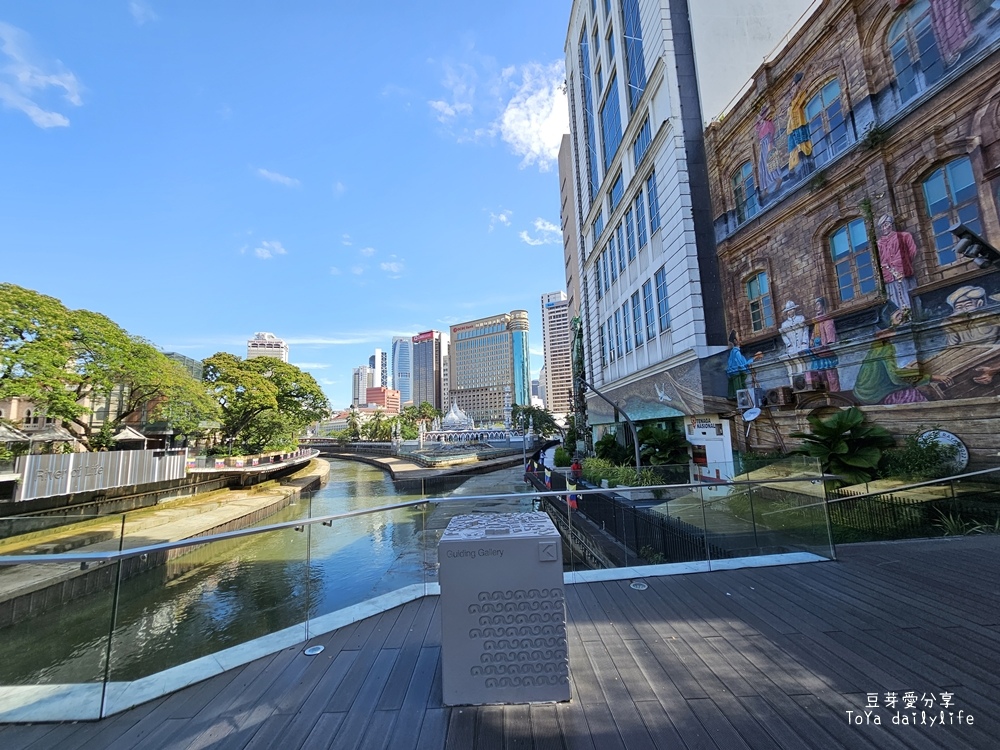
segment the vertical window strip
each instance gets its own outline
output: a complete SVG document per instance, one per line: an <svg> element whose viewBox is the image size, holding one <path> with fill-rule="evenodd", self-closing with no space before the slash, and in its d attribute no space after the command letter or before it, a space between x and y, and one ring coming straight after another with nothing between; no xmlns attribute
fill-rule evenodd
<svg viewBox="0 0 1000 750"><path fill-rule="evenodd" d="M579 43L581 75L583 83L584 95L584 121L587 145L587 162L589 178L590 199L593 203L600 186L598 154L596 143L595 113L587 30L584 26Z"/></svg>
<svg viewBox="0 0 1000 750"><path fill-rule="evenodd" d="M632 341L629 332L629 320L630 316L629 311L629 302L627 298L621 309L623 334L625 353L630 353L632 350Z"/></svg>
<svg viewBox="0 0 1000 750"><path fill-rule="evenodd" d="M620 221L616 228L619 266L619 270L623 275L626 269L625 250L625 240L624 236L623 223Z"/></svg>
<svg viewBox="0 0 1000 750"><path fill-rule="evenodd" d="M655 171L652 172L647 180L647 190L649 211L650 233L655 233L660 225L658 194Z"/></svg>
<svg viewBox="0 0 1000 750"><path fill-rule="evenodd" d="M637 348L643 345L644 341L643 334L643 324L640 298L640 294L638 291L632 294L631 302L632 306L633 328L635 340L635 347Z"/></svg>
<svg viewBox="0 0 1000 750"><path fill-rule="evenodd" d="M644 91L646 83L646 75L643 52L642 37L638 5L638 0L622 0L621 7L625 57L628 82L628 105L631 113L636 109Z"/></svg>
<svg viewBox="0 0 1000 750"><path fill-rule="evenodd" d="M634 205L636 216L636 225L638 242L638 246L640 250L647 244L647 235L643 194L641 189L634 200Z"/></svg>
<svg viewBox="0 0 1000 750"><path fill-rule="evenodd" d="M604 158L604 168L606 172L611 164L620 144L622 136L622 128L619 97L618 91L617 74L609 82L608 93L601 111L602 138Z"/></svg>
<svg viewBox="0 0 1000 750"><path fill-rule="evenodd" d="M670 329L669 306L665 268L666 267L662 267L655 272L657 308L660 332L662 333Z"/></svg>
<svg viewBox="0 0 1000 750"><path fill-rule="evenodd" d="M651 130L648 116L647 116L633 144L633 156L635 168L638 169L640 163L647 152L651 142Z"/></svg>
<svg viewBox="0 0 1000 750"><path fill-rule="evenodd" d="M642 285L643 299L643 303L646 325L646 338L651 341L655 338L656 333L655 310L653 300L652 281L648 280Z"/></svg>
<svg viewBox="0 0 1000 750"><path fill-rule="evenodd" d="M633 208L629 208L625 216L628 256L629 263L636 258L636 243Z"/></svg>

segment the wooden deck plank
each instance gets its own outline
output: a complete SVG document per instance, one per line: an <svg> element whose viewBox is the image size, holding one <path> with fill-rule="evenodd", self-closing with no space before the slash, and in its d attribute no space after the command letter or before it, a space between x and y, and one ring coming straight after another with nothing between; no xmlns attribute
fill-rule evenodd
<svg viewBox="0 0 1000 750"><path fill-rule="evenodd" d="M449 723L449 710L441 708L428 709L421 724L416 746L417 750L439 750L445 746Z"/></svg>
<svg viewBox="0 0 1000 750"><path fill-rule="evenodd" d="M355 697L347 709L346 718L336 735L336 744L342 747L355 747L359 745L374 711L378 697L382 692L398 653L396 649L381 649L367 674ZM331 699L331 705L339 705L339 701ZM346 679L342 686L348 684Z"/></svg>
<svg viewBox="0 0 1000 750"><path fill-rule="evenodd" d="M424 642L430 618L429 616L418 623L412 618L407 628L405 638L400 641L391 634L384 644L385 648L399 648L399 654L388 680L385 689L379 698L377 706L378 710L399 710L410 686L411 678L420 654L424 648ZM413 615L417 614L415 609Z"/></svg>
<svg viewBox="0 0 1000 750"><path fill-rule="evenodd" d="M415 666L408 683L405 694L397 714L397 720L390 738L390 746L396 750L405 750L416 746L418 741L418 733L421 729L422 722L426 720L426 708L428 700L428 687L433 681L440 657L440 650L436 648L425 648L420 650Z"/></svg>
<svg viewBox="0 0 1000 750"><path fill-rule="evenodd" d="M502 708L503 720L503 750L531 750L533 745L530 712L530 705L511 705Z"/></svg>
<svg viewBox="0 0 1000 750"><path fill-rule="evenodd" d="M476 717L477 709L473 707L461 707L450 710L445 746L446 750L466 750L475 747Z"/></svg>
<svg viewBox="0 0 1000 750"><path fill-rule="evenodd" d="M477 709L475 747L479 750L504 750L504 706L482 706Z"/></svg>
<svg viewBox="0 0 1000 750"><path fill-rule="evenodd" d="M557 711L555 704L536 704L529 707L529 717L531 733L531 743L527 746L536 750L562 750L563 746L561 737Z"/></svg>
<svg viewBox="0 0 1000 750"><path fill-rule="evenodd" d="M316 748L326 748L335 746L332 740L345 720L345 713L323 712L313 725L311 730L301 745L286 745L283 737L281 744L285 747L300 747L304 750L312 750Z"/></svg>

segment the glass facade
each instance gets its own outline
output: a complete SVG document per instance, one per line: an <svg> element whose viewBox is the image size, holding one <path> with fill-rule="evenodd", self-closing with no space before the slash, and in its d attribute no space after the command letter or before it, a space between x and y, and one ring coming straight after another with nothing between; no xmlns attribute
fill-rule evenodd
<svg viewBox="0 0 1000 750"><path fill-rule="evenodd" d="M598 156L596 144L596 135L594 111L594 97L593 92L587 30L584 28L579 42L581 75L583 81L584 125L587 147L587 168L589 180L590 201L594 200L600 185L600 180L598 170Z"/></svg>
<svg viewBox="0 0 1000 750"><path fill-rule="evenodd" d="M628 81L628 103L630 112L635 110L642 96L646 83L646 74L643 55L642 36L639 15L638 0L622 0L621 6L624 32L624 48Z"/></svg>
<svg viewBox="0 0 1000 750"><path fill-rule="evenodd" d="M613 76L609 84L607 95L600 114L605 172L609 169L622 139L622 127L617 76Z"/></svg>

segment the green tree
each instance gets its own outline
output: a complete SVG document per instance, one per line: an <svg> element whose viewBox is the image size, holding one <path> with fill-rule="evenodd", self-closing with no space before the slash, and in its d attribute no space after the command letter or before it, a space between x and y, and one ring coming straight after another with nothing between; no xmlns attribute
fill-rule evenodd
<svg viewBox="0 0 1000 750"><path fill-rule="evenodd" d="M551 413L542 408L528 405L521 405L515 404L512 408L512 424L522 430L528 430L529 424L533 425L534 432L544 437L563 432Z"/></svg>
<svg viewBox="0 0 1000 750"><path fill-rule="evenodd" d="M655 466L664 465L687 464L689 456L688 452L689 444L683 433L673 430L664 429L654 425L647 425L639 429L640 454L643 464Z"/></svg>
<svg viewBox="0 0 1000 750"><path fill-rule="evenodd" d="M352 406L349 411L348 416L346 421L347 425L346 431L349 441L356 441L361 438L362 430L362 423L359 412Z"/></svg>
<svg viewBox="0 0 1000 750"><path fill-rule="evenodd" d="M789 436L803 440L803 444L789 452L793 454L810 456L819 459L823 472L840 476L839 485L864 483L874 478L884 450L891 448L895 443L891 434L883 427L865 424L865 416L857 407L852 407L838 411L825 419L815 416L808 417L810 432L792 432Z"/></svg>
<svg viewBox="0 0 1000 750"><path fill-rule="evenodd" d="M202 384L140 337L131 335L104 315L84 310L70 311L56 299L9 284L0 284L0 398L16 396L29 400L72 431L87 448L94 449L108 445L107 431L115 432L123 424L145 411L148 417L172 407L193 422L211 418L214 408ZM110 397L119 405L101 426L94 427L88 417L94 404Z"/></svg>
<svg viewBox="0 0 1000 750"><path fill-rule="evenodd" d="M220 410L224 439L231 439L244 452L258 452L262 450L283 448L293 443L298 432L327 413L329 407L325 396L313 377L293 365L268 356L245 360L228 353L218 353L204 361L204 378Z"/></svg>

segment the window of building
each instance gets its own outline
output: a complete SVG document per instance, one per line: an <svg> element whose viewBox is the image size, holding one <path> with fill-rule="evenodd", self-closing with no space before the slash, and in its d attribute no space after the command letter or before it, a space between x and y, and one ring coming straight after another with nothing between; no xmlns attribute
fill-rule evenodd
<svg viewBox="0 0 1000 750"><path fill-rule="evenodd" d="M613 212L621 201L623 196L623 177L620 171L609 192L610 212Z"/></svg>
<svg viewBox="0 0 1000 750"><path fill-rule="evenodd" d="M618 266L615 261L615 237L614 232L610 232L609 241L607 248L607 250L609 257L609 262L612 284L618 279Z"/></svg>
<svg viewBox="0 0 1000 750"><path fill-rule="evenodd" d="M661 334L670 328L669 307L665 267L661 267L655 274L657 308L660 330Z"/></svg>
<svg viewBox="0 0 1000 750"><path fill-rule="evenodd" d="M604 226L603 211L598 213L593 225L593 242L595 249L603 232Z"/></svg>
<svg viewBox="0 0 1000 750"><path fill-rule="evenodd" d="M621 323L621 310L616 307L614 314L614 323L615 345L616 353L619 358L623 357L622 352Z"/></svg>
<svg viewBox="0 0 1000 750"><path fill-rule="evenodd" d="M648 200L650 229L651 234L655 233L660 225L660 221L658 197L658 192L655 171L650 174L646 184Z"/></svg>
<svg viewBox="0 0 1000 750"><path fill-rule="evenodd" d="M624 234L623 223L620 221L616 228L619 269L623 275L626 269L625 250L625 238Z"/></svg>
<svg viewBox="0 0 1000 750"><path fill-rule="evenodd" d="M633 157L635 166L637 170L651 143L651 132L648 115L633 143Z"/></svg>
<svg viewBox="0 0 1000 750"><path fill-rule="evenodd" d="M643 332L643 323L641 309L640 294L638 291L633 294L631 298L633 325L633 329L636 349L644 344Z"/></svg>
<svg viewBox="0 0 1000 750"><path fill-rule="evenodd" d="M611 14L611 0L604 0L604 6L605 18L609 18Z"/></svg>
<svg viewBox="0 0 1000 750"><path fill-rule="evenodd" d="M602 92L604 88L604 79L602 67L599 63L595 73L595 78L598 92Z"/></svg>
<svg viewBox="0 0 1000 750"><path fill-rule="evenodd" d="M600 258L598 257L594 264L594 269L595 285L598 301L602 298L603 294L601 280L601 267Z"/></svg>
<svg viewBox="0 0 1000 750"><path fill-rule="evenodd" d="M928 213L931 220L938 263L942 265L953 263L958 259L954 247L955 239L948 229L957 223L961 223L978 234L983 235L977 189L969 157L960 157L934 171L922 184Z"/></svg>
<svg viewBox="0 0 1000 750"><path fill-rule="evenodd" d="M747 161L733 174L731 179L736 208L737 221L740 225L759 212L759 204L754 179L753 165Z"/></svg>
<svg viewBox="0 0 1000 750"><path fill-rule="evenodd" d="M611 281L606 250L601 252L601 261L605 292L609 291Z"/></svg>
<svg viewBox="0 0 1000 750"><path fill-rule="evenodd" d="M632 350L632 341L629 332L629 324L630 312L627 298L621 309L623 336L625 353L630 353Z"/></svg>
<svg viewBox="0 0 1000 750"><path fill-rule="evenodd" d="M933 28L930 1L918 0L899 13L899 17L890 28L887 41L895 72L897 89L901 103L905 103L941 78L945 71L945 64Z"/></svg>
<svg viewBox="0 0 1000 750"><path fill-rule="evenodd" d="M821 166L845 150L849 142L849 126L842 104L839 80L835 79L826 84L807 104L805 110L809 128L809 132L813 147L813 156L817 165Z"/></svg>
<svg viewBox="0 0 1000 750"><path fill-rule="evenodd" d="M655 317L655 310L653 300L652 281L648 280L642 285L643 300L643 304L646 326L646 339L651 340L656 336Z"/></svg>
<svg viewBox="0 0 1000 750"><path fill-rule="evenodd" d="M635 110L642 96L646 83L646 74L644 63L641 30L639 17L638 0L623 0L621 5L624 36L624 47L628 85L628 103L630 112Z"/></svg>
<svg viewBox="0 0 1000 750"><path fill-rule="evenodd" d="M634 205L636 217L636 223L638 246L640 250L648 243L647 235L643 194L641 189L634 200Z"/></svg>
<svg viewBox="0 0 1000 750"><path fill-rule="evenodd" d="M876 290L877 284L868 234L864 221L857 219L835 231L830 237L830 247L841 300L848 301Z"/></svg>
<svg viewBox="0 0 1000 750"><path fill-rule="evenodd" d="M766 273L760 272L745 282L751 317L751 327L754 332L758 332L775 325L772 297L770 292Z"/></svg>
<svg viewBox="0 0 1000 750"><path fill-rule="evenodd" d="M586 136L587 150L587 167L588 171L590 200L593 201L599 189L600 184L599 171L599 161L596 142L594 95L591 78L590 56L587 31L584 26L579 43L580 67L583 85L584 113L584 128Z"/></svg>
<svg viewBox="0 0 1000 750"><path fill-rule="evenodd" d="M609 168L620 144L622 136L622 129L618 91L617 76L612 76L608 89L607 95L601 110L602 139L605 171Z"/></svg>
<svg viewBox="0 0 1000 750"><path fill-rule="evenodd" d="M636 258L636 242L633 209L630 208L626 213L625 219L628 255L629 263Z"/></svg>
<svg viewBox="0 0 1000 750"><path fill-rule="evenodd" d="M603 324L598 326L599 341L599 345L601 356L601 364L602 368L607 367L608 363L605 329Z"/></svg>
<svg viewBox="0 0 1000 750"><path fill-rule="evenodd" d="M608 33L606 38L608 62L609 66L614 65L615 51L615 40L613 27L609 27Z"/></svg>
<svg viewBox="0 0 1000 750"><path fill-rule="evenodd" d="M609 363L614 363L617 359L614 342L613 318L609 317L606 323L607 330L608 350L608 357Z"/></svg>

